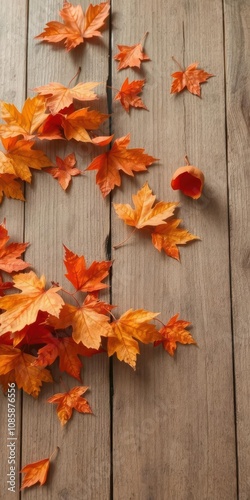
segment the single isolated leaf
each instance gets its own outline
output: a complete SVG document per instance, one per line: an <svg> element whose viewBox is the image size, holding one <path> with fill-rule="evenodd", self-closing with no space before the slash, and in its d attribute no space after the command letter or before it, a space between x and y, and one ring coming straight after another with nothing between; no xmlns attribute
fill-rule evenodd
<svg viewBox="0 0 250 500"><path fill-rule="evenodd" d="M73 6L70 2L64 0L63 8L59 13L65 23L54 21L48 22L44 30L44 32L35 37L51 43L57 43L63 41L67 50L70 51L78 45L84 42L84 39L101 36L100 30L104 25L104 20L108 17L110 6L109 2L104 2L94 6L90 4L87 9L85 14L80 5Z"/></svg>
<svg viewBox="0 0 250 500"><path fill-rule="evenodd" d="M29 244L27 243L15 243L7 244L10 238L4 222L0 226L0 270L1 270L10 274L13 272L17 272L25 269L31 265L21 259L21 254L24 253Z"/></svg>
<svg viewBox="0 0 250 500"><path fill-rule="evenodd" d="M130 309L121 316L119 320L112 322L112 330L108 337L108 356L112 356L115 352L118 359L127 363L135 370L136 364L136 356L140 353L138 340L146 344L153 342L160 338L159 334L155 326L149 322L156 317L160 313L155 313L141 309L142 310L134 310Z"/></svg>
<svg viewBox="0 0 250 500"><path fill-rule="evenodd" d="M131 46L123 45L117 45L120 52L116 55L114 57L115 60L119 61L118 70L118 71L125 68L130 67L136 67L140 68L141 64L141 62L150 60L150 58L144 53L142 44L140 42L136 44ZM144 35L144 39L145 37L147 35Z"/></svg>
<svg viewBox="0 0 250 500"><path fill-rule="evenodd" d="M46 369L34 366L33 363L36 358L31 355L26 353L19 349L9 345L0 345L0 377L8 374L11 372L14 379L13 381L17 384L18 388L23 390L34 397L37 398L40 392L41 388L43 382L52 382L53 380L50 372Z"/></svg>
<svg viewBox="0 0 250 500"><path fill-rule="evenodd" d="M20 472L25 474L25 475L22 481L21 490L27 487L31 487L32 486L38 482L42 485L46 482L49 469L50 462L50 458L47 458L42 460L28 464L24 467L22 468Z"/></svg>
<svg viewBox="0 0 250 500"><path fill-rule="evenodd" d="M56 179L57 179L62 189L66 190L70 183L73 176L81 175L82 171L75 167L76 162L76 158L74 153L72 153L63 159L59 158L61 157L56 156L56 161L57 167L47 168L44 170L51 175Z"/></svg>
<svg viewBox="0 0 250 500"><path fill-rule="evenodd" d="M170 93L177 93L181 92L186 87L190 93L200 96L201 91L200 84L206 82L208 78L215 76L208 73L201 69L197 69L199 63L194 63L190 65L185 69L182 68L177 61L173 57L173 59L179 66L181 71L176 72L171 75L174 79L172 83Z"/></svg>
<svg viewBox="0 0 250 500"><path fill-rule="evenodd" d="M191 325L191 323L183 320L178 320L179 313L177 314L171 318L168 323L159 330L159 334L163 337L161 338L163 339L155 341L154 345L156 346L162 344L164 349L172 356L173 356L177 347L177 342L184 344L197 344L191 335L191 334L185 329Z"/></svg>
<svg viewBox="0 0 250 500"><path fill-rule="evenodd" d="M179 219L173 219L164 224L156 227L151 235L153 245L161 252L162 248L167 255L177 260L180 260L179 250L176 245L183 245L193 240L199 239L198 237L188 232L186 229L177 227L182 221Z"/></svg>
<svg viewBox="0 0 250 500"><path fill-rule="evenodd" d="M146 171L148 166L152 165L157 159L144 153L144 149L140 148L126 149L130 141L130 134L127 134L126 136L116 139L112 147L109 151L98 156L93 160L86 170L98 170L96 177L96 184L99 186L103 196L107 196L114 187L121 185L121 177L119 171L121 170L128 175L134 176L134 172Z"/></svg>
<svg viewBox="0 0 250 500"><path fill-rule="evenodd" d="M115 97L114 100L120 100L123 107L128 113L130 108L131 107L147 109L141 98L137 96L142 92L142 89L145 83L145 78L144 80L140 80L129 82L128 78L126 78L122 85L120 90Z"/></svg>
<svg viewBox="0 0 250 500"><path fill-rule="evenodd" d="M65 425L71 417L74 409L81 413L92 413L92 411L87 400L81 397L88 389L90 387L80 386L76 386L67 392L63 393L58 393L47 399L48 403L53 403L57 404L57 414L60 421L62 425Z"/></svg>
<svg viewBox="0 0 250 500"><path fill-rule="evenodd" d="M63 299L57 293L62 287L52 287L45 291L45 277L43 276L39 279L33 271L28 272L30 273L18 273L13 279L14 287L22 291L20 294L13 294L0 298L0 308L6 311L0 315L0 335L1 335L9 331L14 333L14 332L22 330L25 326L35 322L39 311L45 311L54 316L58 317L61 309L64 303Z"/></svg>
<svg viewBox="0 0 250 500"><path fill-rule="evenodd" d="M20 200L24 201L25 199L22 192L21 186L15 174L6 174L8 173L1 174L0 172L0 203L2 202L4 194L7 198L11 198Z"/></svg>
<svg viewBox="0 0 250 500"><path fill-rule="evenodd" d="M5 157L11 162L12 168L12 174L27 182L31 182L31 173L30 168L40 170L53 164L49 158L45 155L43 151L31 149L35 143L34 141L18 140L18 136L14 138L6 138L8 139L1 138L3 144L6 150Z"/></svg>
<svg viewBox="0 0 250 500"><path fill-rule="evenodd" d="M187 165L178 168L173 175L171 181L171 187L175 190L180 190L184 194L194 199L199 199L202 193L203 188L205 179L202 171L198 168L190 164L186 155L185 158Z"/></svg>
<svg viewBox="0 0 250 500"><path fill-rule="evenodd" d="M0 124L0 137L7 138L21 136L26 140L32 139L36 134L37 130L45 120L47 118L45 100L43 96L36 96L26 100L23 107L22 112L18 111L14 104L10 104L0 101L0 116L7 124Z"/></svg>
<svg viewBox="0 0 250 500"><path fill-rule="evenodd" d="M53 82L46 85L37 87L32 90L36 91L39 95L43 95L45 99L46 106L53 115L59 113L62 109L67 107L72 104L74 99L81 101L90 101L98 99L97 95L91 90L100 84L97 82L79 83L72 88L66 87L58 82Z"/></svg>
<svg viewBox="0 0 250 500"><path fill-rule="evenodd" d="M111 261L103 261L99 262L95 261L87 268L84 256L79 256L71 251L64 245L65 251L65 258L64 263L68 272L65 276L73 285L77 291L88 292L94 292L108 287L109 286L101 282L108 276L110 267L111 267L112 263Z"/></svg>
<svg viewBox="0 0 250 500"><path fill-rule="evenodd" d="M66 304L62 307L59 318L49 318L47 323L57 329L63 329L72 326L72 337L77 344L81 342L85 347L99 350L101 342L101 337L107 337L112 329L107 314L112 309L110 305L100 301L91 295L87 295L81 307L77 307L72 305Z"/></svg>
<svg viewBox="0 0 250 500"><path fill-rule="evenodd" d="M62 125L66 139L69 140L74 139L78 141L85 142L92 142L92 139L87 131L98 130L99 126L110 116L95 110L88 110L88 108L83 108L73 112L62 118Z"/></svg>
<svg viewBox="0 0 250 500"><path fill-rule="evenodd" d="M173 215L175 209L178 204L177 202L159 202L154 205L156 197L152 192L147 182L146 182L140 190L134 195L132 197L135 208L134 210L129 204L113 204L115 210L119 218L123 219L126 224L130 226L134 226L135 228L140 229L146 226L157 226L161 224L166 224L165 220Z"/></svg>

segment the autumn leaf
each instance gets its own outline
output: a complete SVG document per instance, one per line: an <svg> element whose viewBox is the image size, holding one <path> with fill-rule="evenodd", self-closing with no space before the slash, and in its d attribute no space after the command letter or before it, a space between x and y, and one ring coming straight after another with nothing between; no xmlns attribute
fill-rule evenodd
<svg viewBox="0 0 250 500"><path fill-rule="evenodd" d="M92 413L92 411L87 400L81 397L88 389L90 387L80 386L76 386L67 392L63 393L58 393L47 399L48 403L53 403L57 404L57 414L62 426L66 424L71 417L74 409L81 413Z"/></svg>
<svg viewBox="0 0 250 500"><path fill-rule="evenodd" d="M30 168L40 170L53 164L49 158L40 150L33 150L32 148L35 142L33 141L20 140L16 137L14 138L1 139L4 146L7 151L5 157L11 162L12 168L12 174L27 182L31 182L31 175ZM1 159L0 164L1 166Z"/></svg>
<svg viewBox="0 0 250 500"><path fill-rule="evenodd" d="M47 343L53 341L53 336L49 327L45 323L48 317L48 313L39 311L35 322L25 326L22 330L16 331L13 333L11 332L10 334L12 341L14 347L18 346L20 349L23 345L28 346ZM4 335L0 337L0 338L4 337L5 333Z"/></svg>
<svg viewBox="0 0 250 500"><path fill-rule="evenodd" d="M5 291L9 289L13 288L13 283L12 281L4 282L0 273L0 297L2 297L3 296Z"/></svg>
<svg viewBox="0 0 250 500"><path fill-rule="evenodd" d="M25 101L21 114L17 109L14 104L10 104L0 101L0 116L7 124L0 124L0 137L7 138L21 136L26 140L32 139L35 135L37 130L47 117L45 110L46 109L44 96L35 96L33 99L29 98Z"/></svg>
<svg viewBox="0 0 250 500"><path fill-rule="evenodd" d="M82 174L82 171L75 167L76 161L75 155L76 154L72 153L63 159L59 158L61 157L56 156L56 161L57 167L47 168L44 170L51 175L56 179L57 179L62 189L66 190L71 182L72 176L76 176Z"/></svg>
<svg viewBox="0 0 250 500"><path fill-rule="evenodd" d="M199 239L198 237L190 233L186 230L178 227L182 221L179 219L173 219L164 224L156 227L152 235L152 242L156 249L160 251L163 249L167 255L177 260L180 260L179 250L176 245L183 245L193 240Z"/></svg>
<svg viewBox="0 0 250 500"><path fill-rule="evenodd" d="M128 78L126 78L122 85L120 90L115 97L114 100L120 100L123 107L128 113L130 108L131 107L148 109L147 108L141 99L138 95L142 92L142 89L145 83L145 78L144 80L140 80L129 82Z"/></svg>
<svg viewBox="0 0 250 500"><path fill-rule="evenodd" d="M20 200L24 201L25 200L22 192L21 186L18 180L17 179L16 175L12 174L1 174L0 172L0 203L2 203L3 198L4 194L7 198L11 198Z"/></svg>
<svg viewBox="0 0 250 500"><path fill-rule="evenodd" d="M83 365L81 361L78 356L85 356L90 357L99 352L101 352L95 349L88 349L81 343L77 344L71 337L66 337L58 338L54 337L51 341L44 346L38 350L38 356L33 363L33 366L45 367L52 364L59 356L59 368L60 372L67 372L71 376L81 381L80 371Z"/></svg>
<svg viewBox="0 0 250 500"><path fill-rule="evenodd" d="M99 97L91 90L100 84L97 82L79 83L72 88L68 88L61 84L56 82L53 82L46 85L37 87L32 90L36 91L39 95L43 95L45 99L46 106L53 115L59 113L61 109L65 108L71 105L74 99L81 101L90 101L95 100Z"/></svg>
<svg viewBox="0 0 250 500"><path fill-rule="evenodd" d="M130 309L121 316L119 320L112 322L112 330L108 337L108 355L111 356L116 353L118 359L127 363L134 369L136 365L136 356L140 353L138 340L146 344L153 342L159 339L159 335L154 325L149 323L154 318L159 314L144 310L134 310Z"/></svg>
<svg viewBox="0 0 250 500"><path fill-rule="evenodd" d="M95 110L90 110L86 107L69 114L62 119L62 125L66 139L69 140L74 139L78 141L87 142L92 142L92 139L87 131L97 130L102 123L110 116Z"/></svg>
<svg viewBox="0 0 250 500"><path fill-rule="evenodd" d="M200 96L201 89L200 88L200 84L206 82L208 78L215 76L208 73L201 69L197 69L199 63L193 63L185 69L182 68L177 61L173 57L173 59L177 64L180 68L180 71L176 72L171 75L174 79L172 83L170 93L178 93L182 91L186 87L190 93Z"/></svg>
<svg viewBox="0 0 250 500"><path fill-rule="evenodd" d="M74 6L66 0L64 0L63 8L59 13L65 23L54 21L48 22L43 32L35 37L51 43L57 43L63 41L67 50L70 51L78 45L84 42L84 39L101 36L100 29L104 26L104 22L109 13L110 6L109 2L104 2L94 6L90 4L87 9L85 14L80 5Z"/></svg>
<svg viewBox="0 0 250 500"><path fill-rule="evenodd" d="M52 287L45 291L45 277L43 276L39 279L33 271L28 272L30 273L18 273L13 279L14 287L22 291L20 294L16 294L10 295L0 298L0 308L6 310L0 317L0 335L1 335L9 331L13 332L18 331L25 327L25 326L35 322L39 311L45 311L54 316L58 317L64 301L57 293L61 288L59 287Z"/></svg>
<svg viewBox="0 0 250 500"><path fill-rule="evenodd" d="M111 261L103 261L99 262L95 261L87 268L84 256L79 256L71 251L64 245L65 251L65 258L64 263L68 272L65 276L73 285L77 291L88 292L92 292L100 290L108 287L109 286L101 282L108 276L110 267L111 267L112 263Z"/></svg>
<svg viewBox="0 0 250 500"><path fill-rule="evenodd" d="M38 129L37 132L37 137L41 140L52 140L65 139L64 135L63 126L62 128L63 115L61 111L60 113L55 115L49 114L46 119ZM73 112L73 110L70 111Z"/></svg>
<svg viewBox="0 0 250 500"><path fill-rule="evenodd" d="M21 254L24 253L29 244L27 243L13 243L7 244L10 239L4 221L0 226L0 270L1 270L10 274L13 272L17 272L25 269L31 265L29 263L25 262L21 259Z"/></svg>
<svg viewBox="0 0 250 500"><path fill-rule="evenodd" d="M2 375L6 375L12 372L13 380L17 385L19 389L22 389L29 394L36 398L38 397L43 382L52 382L53 380L50 372L46 369L34 366L35 357L22 351L22 350L9 345L0 345L0 382Z"/></svg>
<svg viewBox="0 0 250 500"><path fill-rule="evenodd" d="M50 317L48 320L48 324L52 326L56 329L63 329L72 326L72 337L77 344L82 342L84 346L88 348L99 349L101 342L101 337L107 337L111 329L109 322L109 318L106 314L110 309L110 305L100 301L91 295L87 295L82 305L78 307L69 304L65 304L62 308L58 319Z"/></svg>
<svg viewBox="0 0 250 500"><path fill-rule="evenodd" d="M134 210L129 204L113 204L115 210L119 218L123 219L126 224L130 226L134 226L135 228L140 229L146 226L157 226L161 224L166 224L165 220L173 215L175 209L178 204L177 202L159 202L154 205L156 197L152 192L147 182L146 182L140 190L134 195L132 197L135 208Z"/></svg>
<svg viewBox="0 0 250 500"><path fill-rule="evenodd" d="M98 156L93 160L86 170L98 170L96 177L96 182L99 186L103 196L107 196L114 187L121 185L121 177L119 171L121 170L128 175L134 176L134 172L138 172L147 170L147 166L149 166L157 160L157 159L144 153L144 149L140 148L126 149L130 141L130 134L127 134L126 136L116 139L112 147L109 151Z"/></svg>
<svg viewBox="0 0 250 500"><path fill-rule="evenodd" d="M115 60L119 61L118 70L120 70L129 67L136 67L140 68L141 64L141 62L145 61L149 61L151 59L144 53L143 48L141 42L138 42L140 43L131 46L123 45L117 45L120 52L116 55L114 57ZM148 34L146 33L143 38Z"/></svg>
<svg viewBox="0 0 250 500"><path fill-rule="evenodd" d="M159 332L163 339L155 341L154 345L156 346L162 344L164 349L172 356L173 356L177 347L177 342L184 344L197 344L191 335L191 334L185 329L191 325L191 323L183 320L178 320L179 313L171 318L167 324L162 327Z"/></svg>
<svg viewBox="0 0 250 500"><path fill-rule="evenodd" d="M60 449L57 447L54 452L50 456L50 457L39 461L28 464L21 469L20 473L26 474L25 475L22 481L21 490L27 487L34 486L38 481L42 486L46 482L48 474L50 462L53 455Z"/></svg>

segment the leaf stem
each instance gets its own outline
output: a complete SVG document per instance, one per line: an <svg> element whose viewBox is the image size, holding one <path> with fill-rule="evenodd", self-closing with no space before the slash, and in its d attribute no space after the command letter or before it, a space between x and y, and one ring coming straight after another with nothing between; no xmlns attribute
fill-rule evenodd
<svg viewBox="0 0 250 500"><path fill-rule="evenodd" d="M60 448L61 447L57 446L50 456L49 459L50 460L51 460L54 454L59 452Z"/></svg>
<svg viewBox="0 0 250 500"><path fill-rule="evenodd" d="M71 83L74 79L78 77L81 71L81 68L80 65L76 73L69 82L68 84L68 88L69 87Z"/></svg>
<svg viewBox="0 0 250 500"><path fill-rule="evenodd" d="M127 242L134 233L135 232L137 228L135 227L132 232L131 232L127 238L118 244L113 246L114 249L116 249L122 246Z"/></svg>
<svg viewBox="0 0 250 500"><path fill-rule="evenodd" d="M78 300L76 299L75 294L76 293L71 293L66 290L62 288L61 287L61 291L73 298L79 307L81 307L81 306Z"/></svg>
<svg viewBox="0 0 250 500"><path fill-rule="evenodd" d="M154 318L154 320L159 322L164 328L165 326L165 325L160 319L156 318Z"/></svg>
<svg viewBox="0 0 250 500"><path fill-rule="evenodd" d="M176 57L172 56L172 60L176 63L182 72L186 71L184 69L180 64L175 58Z"/></svg>
<svg viewBox="0 0 250 500"><path fill-rule="evenodd" d="M188 167L189 165L190 167L190 163L187 155L186 154L184 158Z"/></svg>
<svg viewBox="0 0 250 500"><path fill-rule="evenodd" d="M106 84L106 88L108 88L112 90L114 90L118 92L120 92L120 90L114 87L107 85Z"/></svg>
<svg viewBox="0 0 250 500"><path fill-rule="evenodd" d="M146 37L149 33L147 30L141 39L139 43L143 44L141 43L144 42Z"/></svg>

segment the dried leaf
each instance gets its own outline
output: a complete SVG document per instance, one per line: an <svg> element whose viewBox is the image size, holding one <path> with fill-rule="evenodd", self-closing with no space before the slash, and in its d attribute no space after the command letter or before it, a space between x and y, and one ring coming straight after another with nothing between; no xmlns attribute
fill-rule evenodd
<svg viewBox="0 0 250 500"><path fill-rule="evenodd" d="M49 469L50 462L50 458L47 458L42 460L28 464L24 467L22 468L20 472L25 474L25 475L22 481L21 490L27 487L28 487L32 486L38 482L42 485L46 482Z"/></svg>
<svg viewBox="0 0 250 500"><path fill-rule="evenodd" d="M164 224L156 227L152 235L152 242L156 249L160 251L163 249L167 255L178 260L180 259L179 250L176 245L183 245L193 240L199 239L198 237L190 233L186 230L178 227L182 221L179 219L173 219Z"/></svg>
<svg viewBox="0 0 250 500"><path fill-rule="evenodd" d="M95 261L87 268L84 256L79 256L71 251L64 245L65 251L65 258L64 263L68 272L65 276L73 285L77 291L88 292L92 292L107 288L108 285L101 282L108 276L110 267L111 267L112 263L111 261L105 261L99 262Z"/></svg>
<svg viewBox="0 0 250 500"><path fill-rule="evenodd" d="M184 344L197 344L191 335L191 334L185 329L191 325L191 323L183 320L178 320L179 313L177 314L171 318L168 323L159 330L159 334L163 337L161 338L163 339L155 341L154 345L156 346L162 344L164 349L172 356L173 356L177 347L177 342Z"/></svg>
<svg viewBox="0 0 250 500"><path fill-rule="evenodd" d="M72 104L74 99L81 101L90 101L95 100L99 97L91 90L100 84L97 82L79 83L72 88L68 88L61 84L56 82L53 82L46 85L37 87L32 90L36 91L39 95L43 95L45 99L46 106L53 115L57 114L64 108L68 107Z"/></svg>
<svg viewBox="0 0 250 500"><path fill-rule="evenodd" d="M0 298L0 308L6 310L0 317L0 335L1 335L7 332L14 332L22 330L25 326L35 322L39 311L45 311L54 316L58 317L61 309L64 303L63 299L56 293L62 288L58 287L53 287L48 290L45 290L45 277L43 276L39 279L33 271L28 272L30 273L18 273L13 279L14 287L22 291L20 294L16 294L10 295Z"/></svg>
<svg viewBox="0 0 250 500"><path fill-rule="evenodd" d="M119 218L123 219L126 224L130 226L134 226L135 228L140 229L146 226L157 226L161 224L166 224L165 220L173 215L175 209L178 203L174 202L159 202L154 205L156 196L152 195L152 191L146 182L141 189L134 195L132 197L135 208L134 210L129 204L113 204L115 210Z"/></svg>
<svg viewBox="0 0 250 500"><path fill-rule="evenodd" d="M147 109L141 98L137 96L142 92L142 89L145 83L145 78L144 80L140 80L129 82L128 78L126 78L122 85L121 89L116 95L114 100L119 100L126 111L129 112L130 107L140 108Z"/></svg>
<svg viewBox="0 0 250 500"><path fill-rule="evenodd" d="M0 172L0 204L3 200L3 196L4 194L7 198L11 198L20 200L25 201L22 191L20 183L18 181L16 176L11 174L1 174Z"/></svg>
<svg viewBox="0 0 250 500"><path fill-rule="evenodd" d="M10 238L4 222L0 226L0 270L4 271L10 274L13 272L17 272L25 269L31 265L20 258L22 253L24 253L29 244L27 243L15 243L7 244Z"/></svg>
<svg viewBox="0 0 250 500"><path fill-rule="evenodd" d="M175 79L172 83L170 93L178 93L182 91L186 87L190 93L200 96L201 89L200 88L200 84L206 82L208 78L215 76L208 73L201 69L197 69L199 63L195 62L187 67L185 70L177 63L180 67L181 71L176 72L171 75Z"/></svg>
<svg viewBox="0 0 250 500"><path fill-rule="evenodd" d="M154 342L160 337L154 325L148 323L160 313L155 313L141 309L139 310L134 310L130 309L121 316L119 320L115 321L111 324L112 329L108 337L108 355L111 356L116 353L118 359L127 363L134 369L136 365L136 356L140 353L138 340L146 344Z"/></svg>
<svg viewBox="0 0 250 500"><path fill-rule="evenodd" d="M37 130L48 116L45 112L46 107L44 97L40 96L35 96L33 99L29 98L25 101L21 114L17 109L14 104L10 104L0 101L0 116L7 124L0 124L0 137L7 138L21 136L26 140L32 139L35 135Z"/></svg>
<svg viewBox="0 0 250 500"><path fill-rule="evenodd" d="M74 6L66 0L64 0L63 8L59 13L65 23L54 21L48 22L44 30L44 32L35 37L51 43L57 43L63 41L67 50L70 51L78 45L84 42L84 39L101 36L99 29L103 27L105 20L109 14L110 5L108 1L94 6L90 4L87 9L85 15L80 5Z"/></svg>
<svg viewBox="0 0 250 500"><path fill-rule="evenodd" d="M44 170L51 175L56 179L57 179L62 189L66 190L70 183L73 176L81 175L82 171L75 167L76 161L75 155L76 154L72 153L63 159L59 158L61 157L56 156L56 161L57 167L48 168Z"/></svg>
<svg viewBox="0 0 250 500"><path fill-rule="evenodd" d="M134 172L138 172L147 170L147 166L149 166L157 160L157 159L144 153L144 149L140 148L126 149L130 141L130 134L126 135L126 136L116 139L112 147L109 151L98 156L93 160L86 170L98 170L96 177L96 182L99 186L103 196L107 196L114 187L121 185L121 177L119 171L121 170L128 175L134 176Z"/></svg>
<svg viewBox="0 0 250 500"><path fill-rule="evenodd" d="M120 70L129 67L136 67L140 68L141 64L141 62L145 61L149 61L151 59L144 53L142 45L140 42L138 44L130 46L122 45L117 45L120 52L116 55L114 57L115 60L119 61L118 70Z"/></svg>
<svg viewBox="0 0 250 500"><path fill-rule="evenodd" d="M47 399L48 403L53 403L57 404L57 414L62 426L66 424L71 417L74 409L81 413L92 413L92 411L87 400L81 397L88 389L88 387L82 386L76 386L67 392L63 393L58 393Z"/></svg>
<svg viewBox="0 0 250 500"><path fill-rule="evenodd" d="M62 118L62 128L63 126L65 136L67 140L74 139L78 141L85 142L92 142L92 139L87 131L97 130L102 123L107 119L109 115L104 114L94 110L88 110L88 108L84 108L73 112Z"/></svg>

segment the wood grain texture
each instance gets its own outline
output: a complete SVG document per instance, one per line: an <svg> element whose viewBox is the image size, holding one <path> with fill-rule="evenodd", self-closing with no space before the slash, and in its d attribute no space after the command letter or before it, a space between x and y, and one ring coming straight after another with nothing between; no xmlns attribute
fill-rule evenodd
<svg viewBox="0 0 250 500"><path fill-rule="evenodd" d="M150 31L145 43L145 51L153 61L143 63L140 72L130 69L118 72L114 61L112 86L118 88L124 79L147 78L142 97L150 112L132 110L129 117L114 106L113 129L118 137L131 132L131 147L144 147L148 153L160 158L159 163L149 168L148 174L138 175L132 179L123 177L122 189L114 193L113 202L131 203L131 196L147 180L160 201L181 201L180 216L189 230L201 237L201 241L181 249L181 264L157 252L146 237L137 234L123 247L115 251L112 287L113 302L119 305L118 314L131 307L143 307L161 313L160 319L166 321L174 314L180 311L180 317L193 323L192 333L199 346L180 347L174 361L162 351L147 347L142 350L136 373L127 366L114 362L113 444L114 448L114 498L143 500L236 499L236 470L230 303L227 209L227 182L225 136L225 101L224 97L222 7L219 1L203 2L197 1L139 2L126 4L117 0L113 1L113 51L117 53L117 44L133 44L138 42L145 32ZM202 100L186 92L176 96L169 94L172 73L177 69L171 58L173 54L185 67L196 60L207 71L217 75L202 87ZM202 169L207 180L203 197L196 203L170 190L170 179L175 169L183 163L185 153L189 156L190 162ZM115 245L127 236L130 230L112 214L112 240Z"/></svg>
<svg viewBox="0 0 250 500"><path fill-rule="evenodd" d="M21 3L4 0L1 3L0 28L0 44L1 48L0 55L0 99L9 102L13 102L19 109L25 99L26 83L26 61L27 17L27 1ZM15 463L7 463L13 459L13 454L10 458L10 447L6 447L11 441L6 439L9 437L8 432L8 404L7 397L0 392L0 420L1 424L0 439L1 458L0 465L0 497L9 500L14 500L19 498L19 483L20 477L19 473L20 463L21 432L21 395L16 387L15 417L16 415L15 442L15 457ZM6 225L12 241L23 242L24 216L24 203L21 201L7 199L5 198L2 203L0 209L0 222L6 217ZM11 484L6 482L9 480L10 466L15 466L15 492L7 491Z"/></svg>
<svg viewBox="0 0 250 500"><path fill-rule="evenodd" d="M250 144L250 64L249 60L250 40L250 3L246 1L225 1L225 43L227 110L228 142L228 169L229 191L231 256L232 296L235 366L238 457L239 483L239 499L244 500L250 498L250 426L249 421L250 403L250 364L249 331L250 314L249 310L250 272L250 252L249 219L250 214L249 203L250 173L249 166Z"/></svg>
<svg viewBox="0 0 250 500"><path fill-rule="evenodd" d="M46 399L53 394L79 384L77 380L63 376L60 384L59 375L55 372L55 384L44 387L38 401L24 395L23 408L23 446L22 465L50 455L56 447L60 446L60 451L53 464L48 482L42 489L36 488L22 493L25 499L52 499L56 498L75 500L82 498L96 499L109 497L110 438L109 433L110 422L109 401L109 367L107 358L101 355L84 362L83 383L92 389L86 395L95 415L86 415L76 414L63 431L57 417L55 406L46 403ZM71 289L65 277L63 244L78 254L85 256L88 264L95 260L105 260L105 240L109 233L109 203L103 201L92 177L85 175L73 179L71 188L65 193L54 179L47 174L37 172L33 177L32 185L27 188L27 199L25 217L25 235L32 243L28 252L28 256L38 274L45 274L49 285L50 281L60 282L66 289ZM40 2L31 2L29 12L28 89L31 96L31 88L54 81L67 85L80 65L82 70L78 81L96 81L105 82L108 75L108 29L105 33L100 43L88 43L77 48L71 53L67 53L63 46L57 47L34 40L34 36L41 32L47 21L54 19L59 19L58 12L62 5L60 0ZM58 141L53 144L44 144L47 154L55 161L55 155L63 157L72 152L76 154L78 168L84 170L94 155L99 154L101 150L75 142ZM95 107L106 112L106 92L104 84L98 92L102 97ZM101 135L105 135L107 130L103 126Z"/></svg>

